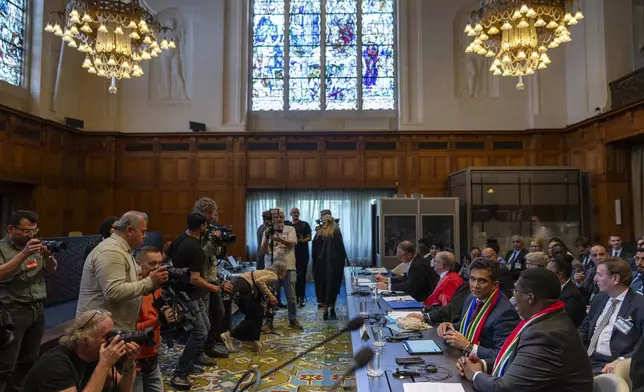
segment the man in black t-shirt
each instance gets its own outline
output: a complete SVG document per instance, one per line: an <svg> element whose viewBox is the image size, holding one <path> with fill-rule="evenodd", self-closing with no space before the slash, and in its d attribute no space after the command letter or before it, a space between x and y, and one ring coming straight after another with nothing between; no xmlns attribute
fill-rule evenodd
<svg viewBox="0 0 644 392"><path fill-rule="evenodd" d="M295 247L296 269L297 276L296 285L296 293L297 301L300 307L304 307L306 304L306 295L305 291L306 287L306 278L310 256L309 255L309 243L311 239L312 230L308 222L300 220L300 212L298 208L294 207L291 211L290 214L292 218L291 226L295 228L297 237L297 243Z"/></svg>
<svg viewBox="0 0 644 392"><path fill-rule="evenodd" d="M188 268L190 272L190 283L181 283L176 286L190 297L191 301L187 304L195 314L194 326L189 332L189 336L183 352L178 361L171 382L174 387L180 389L192 387L187 375L203 373L204 369L200 365L215 365L215 360L205 354L198 355L202 350L207 338L210 327L210 323L204 299L208 292L221 293L221 288L206 281L203 276L204 269L206 268L207 258L200 242L201 235L206 231L207 216L199 212L193 212L188 215L187 221L188 227L184 234L175 239L166 251L166 256L172 259L173 267L178 268Z"/></svg>
<svg viewBox="0 0 644 392"><path fill-rule="evenodd" d="M132 390L136 372L136 361L140 348L135 342L126 343L117 336L107 344L106 337L114 326L108 311L91 310L83 313L74 320L71 326L60 340L60 346L46 353L36 362L27 375L23 390L25 392L79 392L85 390L97 391L104 390L112 390L115 382L119 390ZM125 355L121 374L114 368L115 364Z"/></svg>

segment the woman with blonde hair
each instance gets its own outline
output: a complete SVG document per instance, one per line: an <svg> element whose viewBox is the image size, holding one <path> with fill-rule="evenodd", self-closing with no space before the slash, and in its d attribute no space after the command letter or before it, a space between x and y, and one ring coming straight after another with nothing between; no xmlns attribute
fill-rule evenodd
<svg viewBox="0 0 644 392"><path fill-rule="evenodd" d="M335 308L336 299L339 293L342 280L346 256L346 252L341 233L335 222L335 219L329 214L324 214L321 218L322 223L313 242L312 255L317 301L322 305L324 320L332 319L333 320L337 319Z"/></svg>

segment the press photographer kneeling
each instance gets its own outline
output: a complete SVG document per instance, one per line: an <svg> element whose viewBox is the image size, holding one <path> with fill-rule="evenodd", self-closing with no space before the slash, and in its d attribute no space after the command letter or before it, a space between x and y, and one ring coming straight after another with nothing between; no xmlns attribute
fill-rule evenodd
<svg viewBox="0 0 644 392"><path fill-rule="evenodd" d="M203 354L203 348L207 338L210 327L210 323L204 300L208 292L218 293L222 291L220 287L207 282L203 277L204 270L207 262L206 254L202 248L200 241L201 236L206 229L207 217L199 212L193 212L188 215L187 221L188 227L186 232L173 241L166 252L166 256L170 258L175 268L187 268L190 272L190 283L175 283L176 290L183 292L189 297L190 301L186 304L189 310L194 316L193 328L188 331L189 335L184 350L177 363L171 382L175 388L186 389L191 387L191 383L188 378L188 374L201 374L205 370L198 365L214 365L216 360Z"/></svg>
<svg viewBox="0 0 644 392"><path fill-rule="evenodd" d="M114 326L109 311L92 310L83 313L75 319L60 340L60 346L46 353L36 362L27 375L23 391L33 392L48 392L52 391L73 392L79 391L88 392L98 392L104 390L115 390L117 385L119 392L128 392L132 390L135 377L135 362L140 348L138 343L121 340L119 335L112 337L110 333ZM124 357L121 374L113 367Z"/></svg>

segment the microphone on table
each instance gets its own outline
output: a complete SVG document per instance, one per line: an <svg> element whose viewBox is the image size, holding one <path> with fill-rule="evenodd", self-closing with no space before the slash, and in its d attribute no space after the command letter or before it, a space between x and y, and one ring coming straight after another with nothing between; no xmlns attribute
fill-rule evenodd
<svg viewBox="0 0 644 392"><path fill-rule="evenodd" d="M358 330L364 325L364 319L361 317L357 317L350 320L345 327L330 336L289 360L272 369L267 372L260 375L258 369L249 369L238 381L233 390L233 392L237 392L240 386L250 373L255 373L255 379L253 383L245 385L241 388L242 392L252 385L253 385L253 392L258 391L260 380L265 378L273 374L318 348L335 339L343 333Z"/></svg>
<svg viewBox="0 0 644 392"><path fill-rule="evenodd" d="M343 381L352 373L359 369L364 367L371 361L375 354L373 350L369 347L365 347L358 352L354 357L352 362L345 372L343 374L339 381L333 385L332 390L342 386Z"/></svg>

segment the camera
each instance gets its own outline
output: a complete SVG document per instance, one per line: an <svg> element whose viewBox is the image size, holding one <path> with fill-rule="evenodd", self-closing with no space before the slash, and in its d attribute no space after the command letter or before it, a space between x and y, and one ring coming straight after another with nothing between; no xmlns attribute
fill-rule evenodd
<svg viewBox="0 0 644 392"><path fill-rule="evenodd" d="M14 328L11 318L10 314L4 309L0 309L0 351L7 349L13 342L15 337L12 331Z"/></svg>
<svg viewBox="0 0 644 392"><path fill-rule="evenodd" d="M168 307L174 310L176 322L170 323L162 317L162 334L166 341L167 346L171 349L174 345L173 341L184 332L193 330L196 319L195 311L187 305L191 300L185 292L177 291L171 286L163 289L161 295L155 299L153 303L162 316L161 308Z"/></svg>
<svg viewBox="0 0 644 392"><path fill-rule="evenodd" d="M166 271L168 272L168 285L176 282L181 283L188 284L191 282L190 275L191 277L190 268L175 268L171 263L161 264L161 267L166 267Z"/></svg>
<svg viewBox="0 0 644 392"><path fill-rule="evenodd" d="M224 226L209 222L206 228L207 234L211 241L219 242L226 244L236 244L236 234L232 233L232 226ZM215 234L218 230L221 233L219 237L215 236Z"/></svg>
<svg viewBox="0 0 644 392"><path fill-rule="evenodd" d="M154 331L152 326L141 331L124 331L119 329L110 331L106 337L106 345L109 345L116 336L119 335L119 341L123 341L126 343L132 342L136 343L141 346L155 347L156 343L154 340Z"/></svg>
<svg viewBox="0 0 644 392"><path fill-rule="evenodd" d="M41 240L41 245L47 248L50 252L55 253L57 253L63 251L67 249L67 245L63 242L54 240L43 240L42 242Z"/></svg>
<svg viewBox="0 0 644 392"><path fill-rule="evenodd" d="M316 219L315 221L318 226L321 226L323 223L321 219ZM336 222L334 223L339 224L340 220L341 219L337 218L333 220Z"/></svg>

